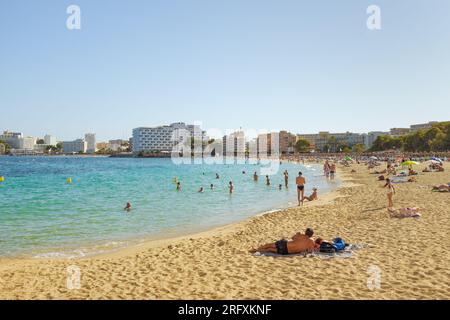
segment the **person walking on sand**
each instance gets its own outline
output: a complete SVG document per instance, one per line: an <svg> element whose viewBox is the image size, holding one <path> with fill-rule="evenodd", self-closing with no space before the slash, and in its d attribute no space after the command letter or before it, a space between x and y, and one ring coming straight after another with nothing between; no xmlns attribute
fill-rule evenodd
<svg viewBox="0 0 450 320"><path fill-rule="evenodd" d="M304 190L306 181L304 177L302 176L302 172L299 172L298 176L296 178L297 191L298 199L298 205L301 206L299 205L303 204Z"/></svg>
<svg viewBox="0 0 450 320"><path fill-rule="evenodd" d="M386 179L386 183L383 187L383 188L387 188L388 207L388 208L392 208L394 206L393 203L393 197L395 193L395 189L390 179L388 178Z"/></svg>
<svg viewBox="0 0 450 320"><path fill-rule="evenodd" d="M287 170L285 170L283 174L284 174L284 177L285 187L288 188L288 185L289 175Z"/></svg>

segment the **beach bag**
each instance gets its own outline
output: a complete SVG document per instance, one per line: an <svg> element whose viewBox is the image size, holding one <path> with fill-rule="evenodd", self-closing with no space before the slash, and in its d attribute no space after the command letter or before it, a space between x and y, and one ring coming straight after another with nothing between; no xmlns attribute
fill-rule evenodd
<svg viewBox="0 0 450 320"><path fill-rule="evenodd" d="M336 248L336 251L340 251L345 249L346 245L343 239L338 237L333 240L334 247Z"/></svg>
<svg viewBox="0 0 450 320"><path fill-rule="evenodd" d="M336 252L336 248L335 248L334 244L332 244L328 242L322 242L319 249L319 252L324 253L334 253Z"/></svg>

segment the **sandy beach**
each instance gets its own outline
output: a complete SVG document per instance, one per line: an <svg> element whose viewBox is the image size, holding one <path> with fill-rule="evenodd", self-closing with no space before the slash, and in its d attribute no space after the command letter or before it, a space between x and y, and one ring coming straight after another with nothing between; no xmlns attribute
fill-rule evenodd
<svg viewBox="0 0 450 320"><path fill-rule="evenodd" d="M450 242L450 193L431 192L431 185L450 183L450 165L446 164L444 173L418 173L417 182L396 184L395 208L410 206L421 207L422 218L390 218L387 211L386 191L380 188L384 184L363 165L354 165L350 168L337 167L345 183L338 189L317 201L293 208L258 216L239 223L190 236L150 242L111 254L75 260L19 259L0 259L0 299L7 299L450 299L450 252L447 247ZM365 248L355 251L350 258L328 258L295 256L281 257L253 256L247 252L250 248L304 231L307 226L313 228L316 235L328 239L339 236L351 244L365 244ZM81 273L80 289L68 290L67 285L67 266L79 266ZM369 289L367 282L374 268L380 271L380 287Z"/></svg>

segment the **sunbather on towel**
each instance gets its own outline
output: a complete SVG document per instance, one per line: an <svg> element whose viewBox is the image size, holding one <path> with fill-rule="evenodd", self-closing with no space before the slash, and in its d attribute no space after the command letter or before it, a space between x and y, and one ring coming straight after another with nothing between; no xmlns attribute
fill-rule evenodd
<svg viewBox="0 0 450 320"><path fill-rule="evenodd" d="M298 233L294 235L290 241L283 239L276 242L263 245L258 248L250 250L250 253L260 252L261 253L275 253L283 255L301 253L306 252L310 252L319 247L311 238L314 233L311 228L307 228L304 234Z"/></svg>
<svg viewBox="0 0 450 320"><path fill-rule="evenodd" d="M437 185L432 187L432 191L446 192L450 192L450 187L449 185L445 185L443 184L441 185Z"/></svg>
<svg viewBox="0 0 450 320"><path fill-rule="evenodd" d="M388 208L388 211L391 217L398 218L417 217L421 217L421 214L418 212L420 209L416 207L405 207L407 208L402 208L398 209Z"/></svg>

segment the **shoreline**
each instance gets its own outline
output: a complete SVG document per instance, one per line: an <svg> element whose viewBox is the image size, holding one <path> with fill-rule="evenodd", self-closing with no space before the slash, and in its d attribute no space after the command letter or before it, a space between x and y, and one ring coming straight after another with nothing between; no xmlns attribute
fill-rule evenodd
<svg viewBox="0 0 450 320"><path fill-rule="evenodd" d="M74 247L61 247L49 248L41 252L26 253L15 255L0 257L0 263L10 260L34 260L41 261L45 260L58 261L73 261L91 259L110 256L114 257L127 255L129 253L134 253L138 250L143 249L169 245L173 243L192 238L207 237L213 237L224 232L233 232L242 225L248 223L253 219L273 214L278 214L283 211L299 208L299 205L293 205L283 204L282 206L286 205L286 207L268 210L256 213L243 219L229 223L222 224L197 228L181 231L179 236L164 236L161 232L153 236L147 236L139 238L116 239L101 241L96 243L90 242ZM312 202L306 202L302 207L307 207L324 205L339 197L338 190L349 186L348 180L351 179L339 170L336 175L336 181L339 185L322 195L319 193L319 199ZM112 242L123 242L128 244L100 252L85 253L83 256L74 256L60 257L55 255L62 254L60 255L74 253L82 247L90 249L98 246L102 247ZM314 162L306 163L295 162L299 165L320 165ZM50 256L55 253L54 257ZM292 202L296 203L296 199Z"/></svg>

